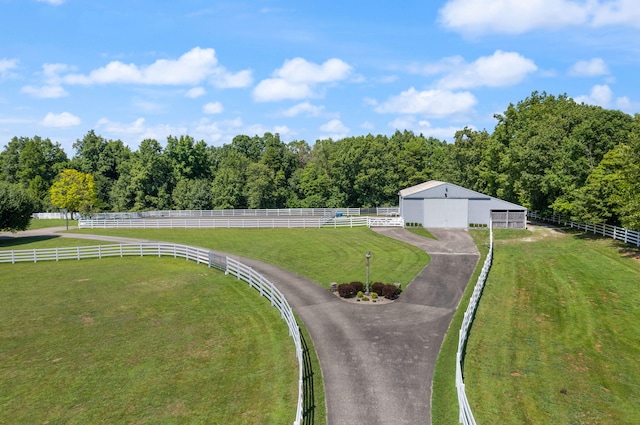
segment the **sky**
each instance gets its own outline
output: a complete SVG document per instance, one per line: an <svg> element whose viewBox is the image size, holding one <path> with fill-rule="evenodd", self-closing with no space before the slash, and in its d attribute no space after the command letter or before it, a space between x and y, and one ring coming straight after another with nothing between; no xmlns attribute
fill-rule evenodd
<svg viewBox="0 0 640 425"><path fill-rule="evenodd" d="M134 151L143 139L152 138L164 144L168 136L188 135L217 147L231 142L234 136L278 133L283 141L305 140L311 145L320 139L409 131L449 141L464 127L492 132L497 122L494 116L538 91L553 95L565 94L577 101L634 114L640 112L640 3L636 0L507 0L391 1L167 0L0 0L0 146L4 147L13 137L43 137L59 143L70 157L75 154L72 144L92 130L106 139L121 140Z"/></svg>

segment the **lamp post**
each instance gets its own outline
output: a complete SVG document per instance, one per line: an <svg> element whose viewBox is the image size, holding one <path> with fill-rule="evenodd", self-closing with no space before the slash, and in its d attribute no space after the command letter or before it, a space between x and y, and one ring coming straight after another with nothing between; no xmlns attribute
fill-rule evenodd
<svg viewBox="0 0 640 425"><path fill-rule="evenodd" d="M65 208L63 208L62 211L64 213L66 221L66 230L69 230L68 219L68 210Z"/></svg>
<svg viewBox="0 0 640 425"><path fill-rule="evenodd" d="M368 295L370 294L369 279L369 274L370 262L371 254L370 252L366 252L365 256L366 260L366 294Z"/></svg>

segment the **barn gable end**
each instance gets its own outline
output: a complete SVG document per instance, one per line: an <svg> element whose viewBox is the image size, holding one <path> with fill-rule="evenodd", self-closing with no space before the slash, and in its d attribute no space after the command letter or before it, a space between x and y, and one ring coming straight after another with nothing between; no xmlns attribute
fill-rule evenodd
<svg viewBox="0 0 640 425"><path fill-rule="evenodd" d="M433 180L399 191L400 214L407 223L419 223L425 227L438 228L442 227L457 228L464 228L476 226L488 226L493 218L493 227L526 228L526 208L516 204L505 201L450 183Z"/></svg>

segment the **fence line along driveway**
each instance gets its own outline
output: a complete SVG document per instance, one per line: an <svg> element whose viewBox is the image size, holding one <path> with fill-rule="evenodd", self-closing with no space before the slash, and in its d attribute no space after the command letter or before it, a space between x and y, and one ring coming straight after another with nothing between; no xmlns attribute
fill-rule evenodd
<svg viewBox="0 0 640 425"><path fill-rule="evenodd" d="M439 240L431 240L417 236L401 228L373 228L377 232L413 244L430 253L431 261L396 302L382 305L361 305L341 300L311 280L274 266L249 259L234 257L255 270L277 286L309 331L318 354L326 395L328 425L349 425L430 424L431 385L435 363L445 333L479 257L476 248L466 230L430 230ZM96 239L104 238L96 235L61 234L65 237ZM109 237L109 241L140 242L132 239Z"/></svg>
<svg viewBox="0 0 640 425"><path fill-rule="evenodd" d="M270 301L272 307L276 308L287 325L295 346L295 351L298 362L298 395L294 425L301 425L303 418L303 402L304 398L303 385L305 370L301 334L293 312L286 299L273 283L249 267L236 260L208 250L185 245L162 243L139 242L126 244L48 248L20 250L0 250L0 263L34 262L91 259L99 259L112 257L139 256L148 256L181 258L221 270L247 283Z"/></svg>
<svg viewBox="0 0 640 425"><path fill-rule="evenodd" d="M466 230L430 230L440 240L431 240L417 236L401 228L374 228L376 232L413 244L430 253L431 262L414 280L397 301L382 305L362 305L343 301L308 279L277 267L241 257L242 262L251 266L278 285L297 314L309 330L320 361L326 396L328 424L333 425L347 425L430 424L431 388L434 366L445 334L479 257L474 244Z"/></svg>

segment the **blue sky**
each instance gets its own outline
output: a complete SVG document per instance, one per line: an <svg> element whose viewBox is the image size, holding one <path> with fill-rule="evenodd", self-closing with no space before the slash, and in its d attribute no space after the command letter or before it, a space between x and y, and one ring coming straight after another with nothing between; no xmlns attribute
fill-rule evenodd
<svg viewBox="0 0 640 425"><path fill-rule="evenodd" d="M473 0L378 2L345 1L154 0L0 0L3 21L0 31L0 147L16 136L42 136L61 144L69 156L73 155L72 143L92 129L107 139L120 139L135 150L144 138L155 138L163 144L168 136L188 135L216 146L228 143L238 134L279 133L283 141L305 140L312 145L317 139L388 133L404 129L447 140L465 126L492 131L496 123L493 116L536 91L557 95L565 93L578 101L632 113L640 113L640 3L636 0Z"/></svg>

